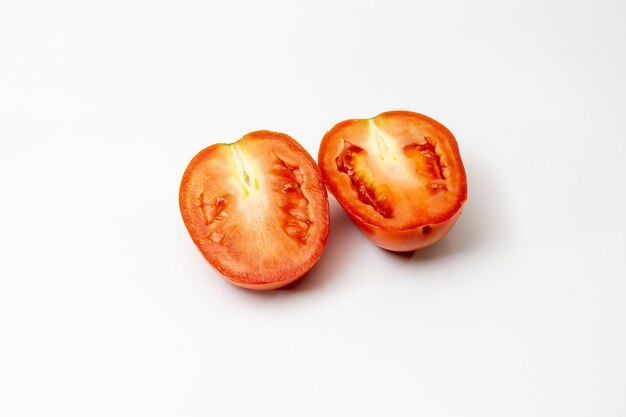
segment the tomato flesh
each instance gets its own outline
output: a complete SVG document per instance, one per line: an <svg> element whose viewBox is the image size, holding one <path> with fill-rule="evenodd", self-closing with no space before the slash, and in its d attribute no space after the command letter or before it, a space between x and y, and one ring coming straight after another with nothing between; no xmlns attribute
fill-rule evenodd
<svg viewBox="0 0 626 417"><path fill-rule="evenodd" d="M351 119L338 124L323 137L318 160L327 187L351 218L374 243L387 249L401 251L412 250L432 244L443 237L450 229L458 217L467 197L467 185L465 172L456 141L453 136L443 125L423 115L402 111L395 111L381 114L371 119Z"/></svg>
<svg viewBox="0 0 626 417"><path fill-rule="evenodd" d="M310 155L291 137L279 133L260 131L251 133L233 144L216 144L205 149L193 158L183 176L179 197L183 220L194 242L208 261L230 282L243 287L255 289L268 289L277 288L292 282L304 274L320 257L327 240L329 229L328 199L319 171Z"/></svg>

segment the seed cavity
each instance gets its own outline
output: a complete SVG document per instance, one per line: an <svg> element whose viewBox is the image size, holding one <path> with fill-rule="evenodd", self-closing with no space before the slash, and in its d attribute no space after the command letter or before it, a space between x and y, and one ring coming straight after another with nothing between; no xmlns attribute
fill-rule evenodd
<svg viewBox="0 0 626 417"><path fill-rule="evenodd" d="M292 221L288 221L286 227L286 231L288 235L296 239L301 240L306 240L309 228L309 223L305 222Z"/></svg>
<svg viewBox="0 0 626 417"><path fill-rule="evenodd" d="M304 245L310 234L310 227L312 223L311 217L309 213L309 202L303 193L304 177L299 167L290 165L275 154L276 161L273 165L271 173L275 180L279 191L281 192L282 198L280 205L280 210L284 214L282 222L283 229L287 235L294 239L300 244Z"/></svg>
<svg viewBox="0 0 626 417"><path fill-rule="evenodd" d="M445 166L442 164L440 156L436 151L436 146L430 138L425 137L425 144L413 143L405 146L403 150L405 155L414 161L417 167L416 172L430 182L431 191L435 192L440 191L447 191L447 187L444 172Z"/></svg>
<svg viewBox="0 0 626 417"><path fill-rule="evenodd" d="M344 140L344 147L341 153L335 160L339 171L345 173L350 178L352 187L361 202L370 206L383 217L390 218L393 216L393 211L386 194L376 186L376 183L367 170L365 159L367 158L367 153L364 149Z"/></svg>
<svg viewBox="0 0 626 417"><path fill-rule="evenodd" d="M207 234L210 240L215 243L223 244L230 233L230 230L224 226L224 221L228 216L227 205L231 194L225 194L212 198L201 192L198 198L198 206L201 210L205 225L207 228Z"/></svg>
<svg viewBox="0 0 626 417"><path fill-rule="evenodd" d="M288 214L302 222L307 222L308 220L308 215L307 213L303 211L298 209L290 210Z"/></svg>
<svg viewBox="0 0 626 417"><path fill-rule="evenodd" d="M297 183L291 182L287 182L282 185L282 191L287 192L292 192L297 191L298 187Z"/></svg>

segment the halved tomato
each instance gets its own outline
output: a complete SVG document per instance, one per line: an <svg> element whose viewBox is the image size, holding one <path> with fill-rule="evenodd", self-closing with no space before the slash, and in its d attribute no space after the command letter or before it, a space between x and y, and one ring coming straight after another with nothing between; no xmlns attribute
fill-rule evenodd
<svg viewBox="0 0 626 417"><path fill-rule="evenodd" d="M441 124L426 116L408 111L385 112L371 119L354 119L339 123L326 133L320 147L318 161L327 187L357 226L378 246L395 251L410 251L430 245L441 239L451 228L459 216L467 197L467 186L466 175L455 138L450 131Z"/></svg>
<svg viewBox="0 0 626 417"><path fill-rule="evenodd" d="M192 159L183 175L179 196L180 208L185 225L193 241L210 264L233 284L250 289L274 289L295 281L311 268L320 257L326 244L329 231L329 210L327 193L315 162L305 149L288 135L266 131L256 131L248 134L234 143L213 145L203 150Z"/></svg>

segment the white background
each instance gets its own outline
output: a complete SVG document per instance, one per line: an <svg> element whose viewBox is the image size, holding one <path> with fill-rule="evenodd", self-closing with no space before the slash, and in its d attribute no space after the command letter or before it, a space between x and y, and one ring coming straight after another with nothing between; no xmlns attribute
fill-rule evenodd
<svg viewBox="0 0 626 417"><path fill-rule="evenodd" d="M380 1L248 2L49 2L3 1L0 12L0 416L626 416L626 199L625 195L626 29L623 1L414 2ZM441 121L456 135L469 178L469 201L455 229L440 244L407 256L379 250L361 235L331 197L331 234L324 256L307 276L289 289L256 294L235 287L220 278L195 249L183 225L178 208L178 184L187 163L199 150L215 142L232 142L251 130L266 129L289 133L315 156L324 132L343 119L368 117L393 109L415 110Z"/></svg>

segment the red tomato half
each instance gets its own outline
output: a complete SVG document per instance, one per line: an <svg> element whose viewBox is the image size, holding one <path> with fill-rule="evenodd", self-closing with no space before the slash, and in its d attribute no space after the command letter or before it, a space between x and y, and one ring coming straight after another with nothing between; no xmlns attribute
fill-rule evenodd
<svg viewBox="0 0 626 417"><path fill-rule="evenodd" d="M295 281L311 268L320 257L326 244L329 231L329 210L327 193L315 162L302 146L285 134L263 131L256 131L248 134L233 144L215 144L203 150L191 160L183 176L179 196L180 208L185 225L194 242L209 263L233 284L250 289L274 289Z"/></svg>
<svg viewBox="0 0 626 417"><path fill-rule="evenodd" d="M404 111L385 112L371 119L355 119L342 122L333 127L323 138L319 151L318 162L328 188L354 222L377 246L396 251L410 251L430 245L441 239L451 228L460 214L467 197L466 175L455 138L447 128L430 118L420 114Z"/></svg>

